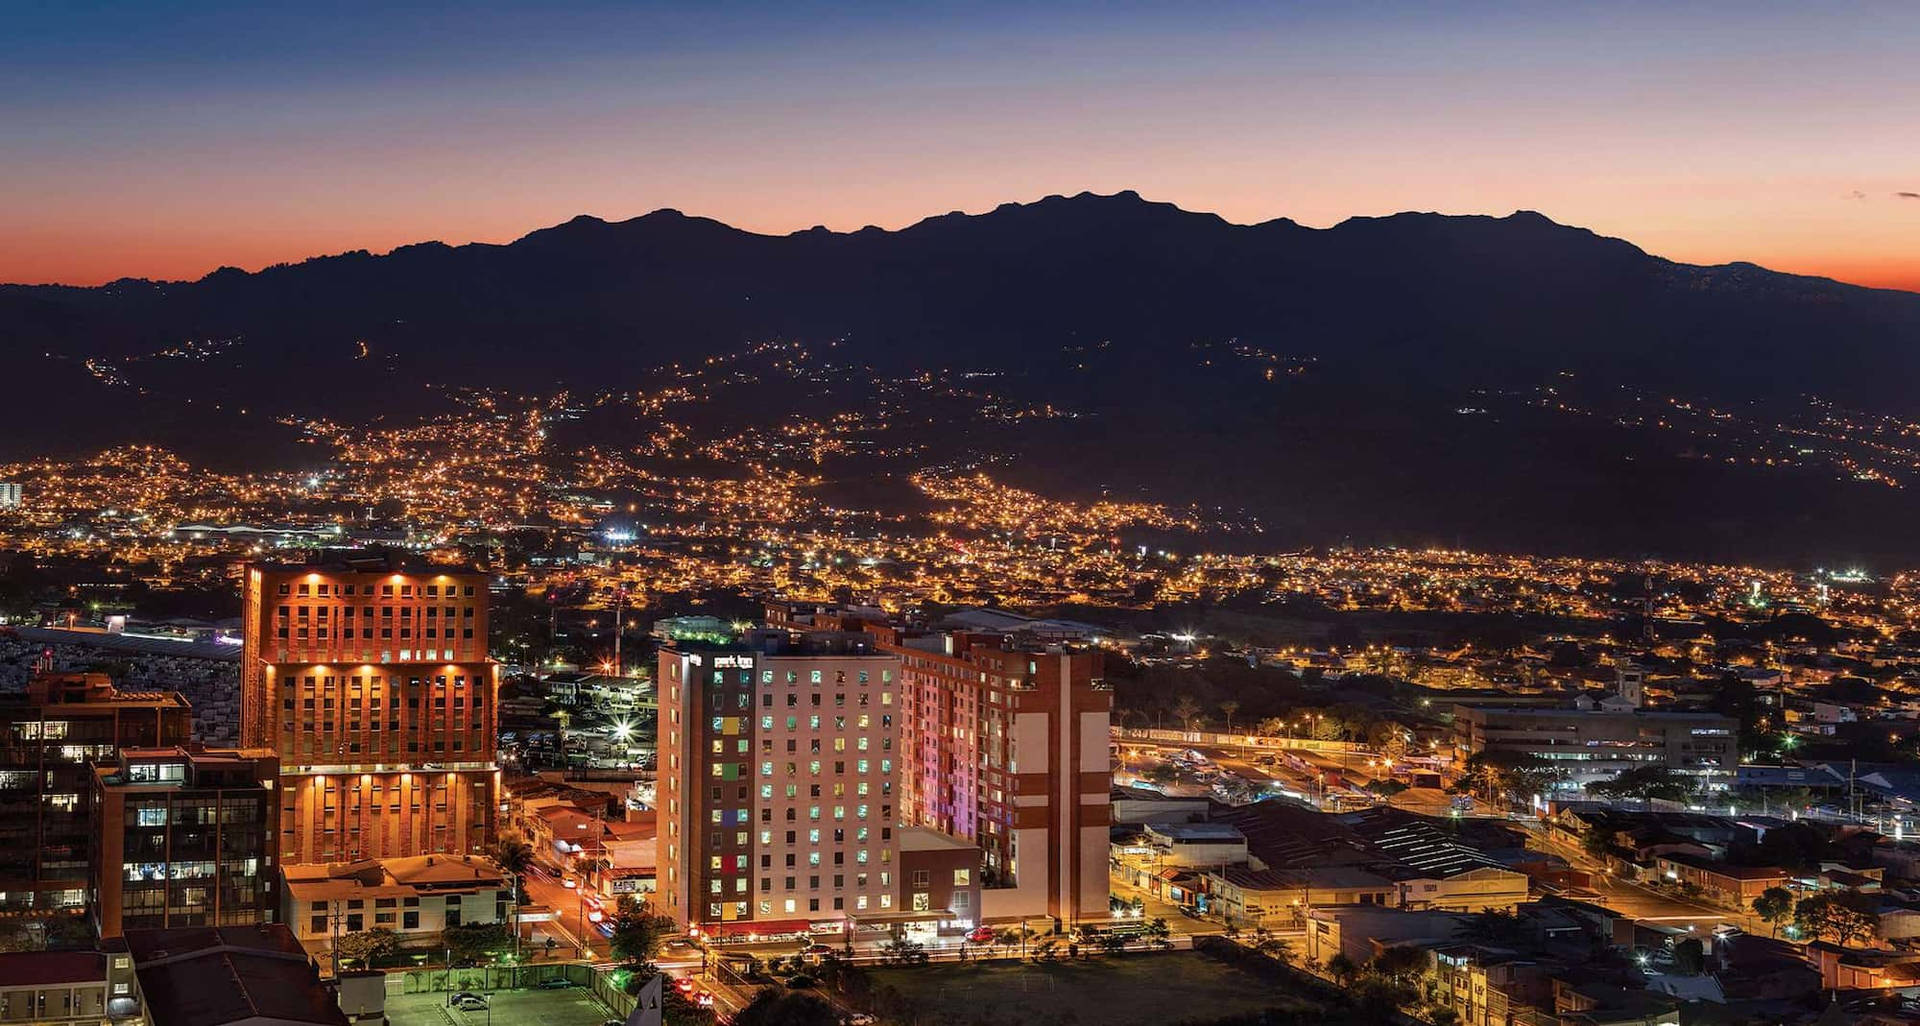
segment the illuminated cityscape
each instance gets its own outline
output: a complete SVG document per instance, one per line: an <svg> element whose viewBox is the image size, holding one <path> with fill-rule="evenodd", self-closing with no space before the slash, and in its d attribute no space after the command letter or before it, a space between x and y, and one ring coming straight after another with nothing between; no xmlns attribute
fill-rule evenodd
<svg viewBox="0 0 1920 1026"><path fill-rule="evenodd" d="M1920 80L1913 12L1879 5L1002 4L255 5L187 0L146 5L13 4L0 23L0 358L12 385L0 407L0 1026L1670 1026L1920 1026L1920 198L1904 116Z"/></svg>

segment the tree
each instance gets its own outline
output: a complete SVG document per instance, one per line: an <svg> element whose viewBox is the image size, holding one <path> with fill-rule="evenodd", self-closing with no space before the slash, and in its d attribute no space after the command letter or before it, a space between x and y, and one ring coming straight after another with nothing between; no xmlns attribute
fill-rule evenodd
<svg viewBox="0 0 1920 1026"><path fill-rule="evenodd" d="M839 1012L827 1002L811 994L784 992L773 989L759 991L750 1003L739 1011L731 1020L737 1026L839 1026L841 1020Z"/></svg>
<svg viewBox="0 0 1920 1026"><path fill-rule="evenodd" d="M1705 970L1705 951L1703 943L1697 938L1687 937L1674 946L1673 952L1675 969L1680 973L1686 975L1697 975Z"/></svg>
<svg viewBox="0 0 1920 1026"><path fill-rule="evenodd" d="M629 895L623 895L618 903L617 910L610 923L611 931L610 943L615 957L632 965L651 963L668 937L678 930L672 917L658 914L650 903L641 902Z"/></svg>
<svg viewBox="0 0 1920 1026"><path fill-rule="evenodd" d="M1182 694L1176 702L1172 711L1175 718L1182 721L1186 730L1191 732L1194 728L1202 707L1190 696Z"/></svg>
<svg viewBox="0 0 1920 1026"><path fill-rule="evenodd" d="M1602 798L1681 801L1696 791L1694 780L1664 765L1646 765L1623 770L1611 780L1587 784L1587 792Z"/></svg>
<svg viewBox="0 0 1920 1026"><path fill-rule="evenodd" d="M440 936L439 947L446 951L453 965L472 965L509 948L511 944L510 932L504 923L474 923L444 928Z"/></svg>
<svg viewBox="0 0 1920 1026"><path fill-rule="evenodd" d="M1118 955L1124 951L1130 939L1126 935L1113 932L1109 932L1100 935L1097 940L1104 953L1111 955Z"/></svg>
<svg viewBox="0 0 1920 1026"><path fill-rule="evenodd" d="M524 892L522 882L524 875L534 862L534 854L531 845L519 834L503 834L488 853L502 869L514 875L516 904L520 902Z"/></svg>
<svg viewBox="0 0 1920 1026"><path fill-rule="evenodd" d="M1233 718L1242 706L1238 701L1229 699L1218 704L1225 720L1228 734L1232 733L1233 727Z"/></svg>
<svg viewBox="0 0 1920 1026"><path fill-rule="evenodd" d="M1003 928L996 932L993 939L993 944L1002 950L1003 955L1019 945L1022 939L1020 931L1010 928Z"/></svg>
<svg viewBox="0 0 1920 1026"><path fill-rule="evenodd" d="M1359 975L1358 967L1343 953L1335 953L1327 961L1325 966L1328 974L1336 982L1344 986L1350 986Z"/></svg>
<svg viewBox="0 0 1920 1026"><path fill-rule="evenodd" d="M1548 761L1528 753L1495 749L1476 753L1467 759L1464 776L1454 785L1457 791L1483 794L1489 802L1500 796L1530 799L1549 790L1561 774Z"/></svg>
<svg viewBox="0 0 1920 1026"><path fill-rule="evenodd" d="M40 943L29 923L18 920L0 920L0 953L14 953L40 950Z"/></svg>
<svg viewBox="0 0 1920 1026"><path fill-rule="evenodd" d="M1801 900L1794 908L1795 926L1803 933L1816 939L1831 936L1838 945L1844 946L1872 935L1875 926L1873 918L1836 895L1818 895Z"/></svg>
<svg viewBox="0 0 1920 1026"><path fill-rule="evenodd" d="M1412 983L1425 974L1429 964L1429 957L1425 949L1409 945L1395 945L1384 948L1367 966L1368 973L1399 983Z"/></svg>
<svg viewBox="0 0 1920 1026"><path fill-rule="evenodd" d="M1033 960L1037 962L1050 962L1056 960L1059 954L1060 941L1058 937L1048 936L1039 941L1033 948Z"/></svg>
<svg viewBox="0 0 1920 1026"><path fill-rule="evenodd" d="M1147 923L1145 927L1145 935L1154 947L1163 949L1171 946L1170 935L1170 926L1163 917L1157 917Z"/></svg>
<svg viewBox="0 0 1920 1026"><path fill-rule="evenodd" d="M336 957L344 961L351 961L369 966L377 959L388 957L399 949L399 941L393 930L383 927L376 927L365 931L344 934L334 943L333 948Z"/></svg>
<svg viewBox="0 0 1920 1026"><path fill-rule="evenodd" d="M902 965L923 964L929 961L930 957L923 944L897 935L882 946L882 952L889 964Z"/></svg>
<svg viewBox="0 0 1920 1026"><path fill-rule="evenodd" d="M1777 936L1779 924L1793 917L1794 913L1794 899L1792 894L1787 888L1775 886L1768 888L1753 900L1752 907L1755 914L1771 925L1773 934Z"/></svg>

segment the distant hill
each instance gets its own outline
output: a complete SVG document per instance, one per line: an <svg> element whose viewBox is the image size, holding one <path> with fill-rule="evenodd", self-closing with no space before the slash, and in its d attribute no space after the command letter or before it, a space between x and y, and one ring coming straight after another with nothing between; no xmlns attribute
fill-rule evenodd
<svg viewBox="0 0 1920 1026"><path fill-rule="evenodd" d="M638 384L644 369L778 337L830 344L836 364L934 372L1002 371L1009 389L1095 414L1076 425L1034 427L1020 473L1156 490L1229 491L1316 541L1347 534L1573 547L1652 548L1697 529L1713 543L1671 548L1725 555L1753 547L1798 558L1822 535L1866 553L1907 553L1909 544L1884 535L1910 511L1903 491L1828 491L1832 475L1760 476L1697 465L1699 444L1604 432L1547 411L1539 399L1557 381L1599 398L1630 389L1765 410L1820 400L1920 421L1920 296L1771 272L1748 264L1691 267L1528 211L1500 217L1406 213L1311 229L1284 219L1244 226L1127 194L1067 196L927 219L905 229L758 235L667 209L613 224L585 215L504 245L414 244L384 255L353 252L247 273L226 268L193 283L118 282L98 288L0 286L0 354L17 373L0 425L6 457L121 438L210 443L231 457L284 442L227 423L242 404L333 417L399 416L427 400L422 386L494 386L528 390Z"/></svg>

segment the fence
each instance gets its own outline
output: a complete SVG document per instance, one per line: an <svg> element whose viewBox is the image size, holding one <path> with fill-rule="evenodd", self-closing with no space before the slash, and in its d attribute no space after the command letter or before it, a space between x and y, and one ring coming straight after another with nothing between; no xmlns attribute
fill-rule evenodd
<svg viewBox="0 0 1920 1026"><path fill-rule="evenodd" d="M551 979L563 978L577 986L584 987L621 1020L630 1015L638 999L622 990L615 981L623 979L618 969L600 969L582 961L506 967L498 966L462 968L433 967L389 972L387 982L390 992L397 987L402 994L466 991L485 993L490 991L532 987Z"/></svg>
<svg viewBox="0 0 1920 1026"><path fill-rule="evenodd" d="M392 989L395 976L400 978L400 992L407 994L465 990L479 992L530 987L554 978L564 978L579 986L588 986L596 974L590 965L583 963L551 963L513 966L464 967L460 968L430 967L389 972L387 985Z"/></svg>

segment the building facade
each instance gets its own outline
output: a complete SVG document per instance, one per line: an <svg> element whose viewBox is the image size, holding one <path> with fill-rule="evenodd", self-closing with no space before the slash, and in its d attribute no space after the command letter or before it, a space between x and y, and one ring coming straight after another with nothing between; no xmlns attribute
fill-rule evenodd
<svg viewBox="0 0 1920 1026"><path fill-rule="evenodd" d="M281 762L280 858L286 864L478 852L493 840L496 827L497 666L488 658L487 579L476 571L412 564L395 557L348 555L310 564L257 564L246 570L241 708L243 745L272 749Z"/></svg>
<svg viewBox="0 0 1920 1026"><path fill-rule="evenodd" d="M900 772L899 658L879 652L865 634L803 634L779 630L752 632L742 644L679 640L661 647L657 666L658 720L659 907L681 924L709 933L774 935L847 929L851 919L892 911L896 905L896 821Z"/></svg>
<svg viewBox="0 0 1920 1026"><path fill-rule="evenodd" d="M281 911L286 924L305 949L324 959L338 936L373 929L391 930L404 947L434 942L446 927L509 922L514 911L512 883L496 863L482 856L427 856L339 864L288 867Z"/></svg>
<svg viewBox="0 0 1920 1026"><path fill-rule="evenodd" d="M1021 634L910 629L880 621L878 612L774 602L767 607L768 622L800 629L829 630L863 629L874 636L879 650L900 658L905 774L900 780L901 824L932 828L978 846L983 857L983 917L1001 919L1046 915L1067 922L1108 917L1112 776L1109 746L1112 699L1099 648L1044 640Z"/></svg>
<svg viewBox="0 0 1920 1026"><path fill-rule="evenodd" d="M1602 708L1496 707L1456 706L1455 715L1456 745L1462 758L1487 751L1517 752L1536 756L1565 773L1565 786L1582 788L1591 783L1611 779L1626 769L1656 765L1704 777L1708 786L1731 784L1738 765L1737 721L1714 713L1615 706Z"/></svg>
<svg viewBox="0 0 1920 1026"><path fill-rule="evenodd" d="M105 674L43 674L30 681L25 693L0 699L0 896L0 910L19 914L83 909L86 904L94 833L91 828L91 762L117 760L122 749L185 744L191 732L191 707L185 698L174 692L125 692L116 690Z"/></svg>
<svg viewBox="0 0 1920 1026"><path fill-rule="evenodd" d="M95 837L90 908L100 937L119 937L126 930L208 926L244 926L272 922L276 903L271 845L277 819L276 758L266 750L224 751L172 747L122 750L118 766L98 766L93 772L93 830Z"/></svg>
<svg viewBox="0 0 1920 1026"><path fill-rule="evenodd" d="M85 951L37 951L0 954L0 1022L55 1026L89 1026L142 1020L140 995L130 957L126 954Z"/></svg>

